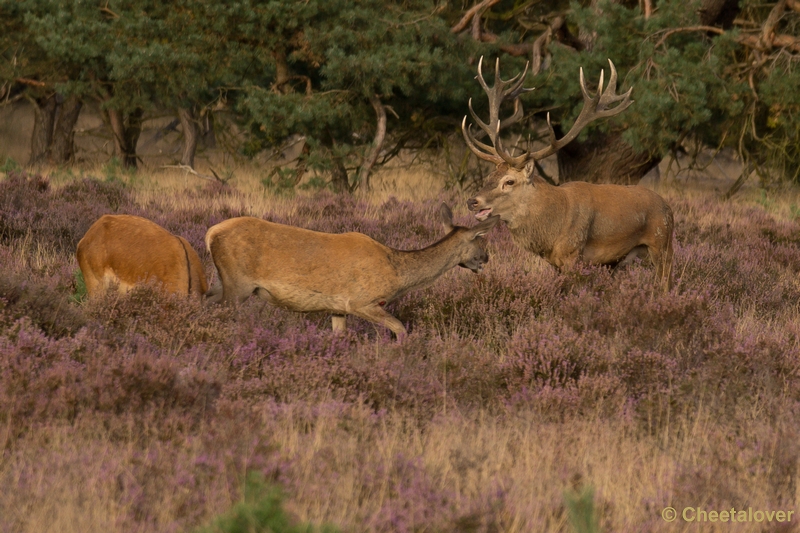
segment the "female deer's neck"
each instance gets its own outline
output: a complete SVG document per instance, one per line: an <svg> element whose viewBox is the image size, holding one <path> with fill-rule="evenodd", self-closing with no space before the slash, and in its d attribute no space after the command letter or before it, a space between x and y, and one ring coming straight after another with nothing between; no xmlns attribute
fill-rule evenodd
<svg viewBox="0 0 800 533"><path fill-rule="evenodd" d="M457 241L454 237L456 232L452 232L441 240L423 249L410 251L393 250L390 260L402 282L404 292L424 287L433 282L445 272L459 264L460 259Z"/></svg>

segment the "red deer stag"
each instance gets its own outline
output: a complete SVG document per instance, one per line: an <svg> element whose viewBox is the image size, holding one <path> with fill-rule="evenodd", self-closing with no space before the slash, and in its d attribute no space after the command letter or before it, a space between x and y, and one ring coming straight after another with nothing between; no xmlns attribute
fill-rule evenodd
<svg viewBox="0 0 800 533"><path fill-rule="evenodd" d="M206 234L205 242L217 268L222 287L222 295L215 287L208 295L211 301L241 302L254 293L273 304L300 312L323 311L333 313L332 324L334 331L346 328L346 314L352 314L386 327L399 337L407 332L403 324L384 309L384 305L412 290L424 288L457 264L478 273L488 260L483 237L498 221L500 217L492 217L471 228L453 226L451 210L442 203L440 214L448 234L441 240L421 250L401 251L389 248L361 233L330 234L284 225L250 217L232 218L211 227Z"/></svg>
<svg viewBox="0 0 800 533"><path fill-rule="evenodd" d="M137 284L153 281L160 282L164 290L171 293L201 296L208 290L204 269L196 252L184 238L172 234L157 224L141 217L129 215L103 215L88 230L77 246L77 258L86 286L88 296L92 298L115 285L120 293L125 293Z"/></svg>
<svg viewBox="0 0 800 533"><path fill-rule="evenodd" d="M553 186L535 173L535 162L551 155L577 137L581 130L594 120L619 114L632 103L630 96L632 88L622 95L616 95L617 74L613 63L609 60L611 74L608 86L604 92L602 70L597 93L592 95L587 91L582 68L580 72L580 85L584 100L583 108L569 132L558 140L548 115L549 145L539 150L515 156L504 148L500 136L500 128L523 117L518 95L533 89L522 88L527 70L508 81L501 80L499 73L499 58L496 65L494 86L490 89L483 77L481 57L477 78L489 98L490 118L488 125L474 113L470 99L469 110L476 123L489 137L491 146L478 141L466 124L467 116L462 123L462 131L467 145L479 158L495 163L496 169L487 176L483 189L466 203L479 221L497 214L507 225L516 244L540 256L559 269L579 261L595 264L618 266L648 255L656 270L656 280L666 292L671 284L673 217L671 209L659 195L645 187L571 182ZM515 110L511 117L500 121L500 107L505 99L513 99Z"/></svg>

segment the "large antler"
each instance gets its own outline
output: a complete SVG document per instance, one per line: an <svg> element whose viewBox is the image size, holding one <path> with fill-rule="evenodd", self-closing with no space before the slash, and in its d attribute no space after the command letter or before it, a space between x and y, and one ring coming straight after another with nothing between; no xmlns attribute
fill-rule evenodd
<svg viewBox="0 0 800 533"><path fill-rule="evenodd" d="M479 120L473 111L470 102L470 110L478 125L490 134L493 147L475 141L469 129L465 127L466 117L462 123L462 130L468 146L479 157L499 164L504 161L514 168L521 168L529 160L539 160L551 155L576 138L582 129L596 119L614 116L625 110L633 102L630 98L632 88L622 95L616 95L617 73L612 61L608 59L611 73L608 86L603 91L604 79L604 70L601 74L596 94L590 95L585 85L585 80L582 67L580 71L580 85L584 100L582 110L569 132L562 139L557 139L548 113L547 117L550 145L535 152L527 152L515 157L503 149L499 134L500 128L506 124L498 122L493 123L491 119L499 115L499 107L502 100L498 102L495 95L491 94L483 79L479 69L480 82L489 96L490 104L490 126L494 125L494 132L487 131L487 126ZM531 89L520 89L518 93L512 94L516 98L523 92ZM497 83L501 82L496 74ZM506 96L513 96L510 91ZM614 108L608 107L618 103ZM519 105L516 99L515 108ZM516 81L516 77L508 83ZM479 152L478 147L485 151Z"/></svg>
<svg viewBox="0 0 800 533"><path fill-rule="evenodd" d="M630 98L633 87L621 95L616 95L617 72L612 61L608 59L611 74L607 88L603 91L604 71L601 72L597 93L593 96L588 93L585 84L583 69L580 69L580 85L584 100L583 108L569 132L562 139L557 139L548 114L547 119L549 133L550 145L538 151L527 154L527 159L539 160L549 156L576 138L582 129L596 119L614 116L622 112L634 102ZM616 107L610 108L608 106L621 102Z"/></svg>
<svg viewBox="0 0 800 533"><path fill-rule="evenodd" d="M524 114L519 98L520 94L533 90L533 88L522 88L528 69L528 63L523 72L509 80L500 79L499 62L499 57L496 62L494 87L489 88L482 74L483 55L479 61L477 78L489 98L490 119L488 124L482 121L473 110L471 97L468 104L470 113L478 126L488 135L493 146L490 146L479 141L472 135L471 126L466 125L466 114L462 122L462 131L466 144L479 158L499 164L511 158L510 154L504 153L500 144L499 133L501 129L520 120ZM501 103L509 98L514 98L514 111L512 115L504 119L499 118Z"/></svg>

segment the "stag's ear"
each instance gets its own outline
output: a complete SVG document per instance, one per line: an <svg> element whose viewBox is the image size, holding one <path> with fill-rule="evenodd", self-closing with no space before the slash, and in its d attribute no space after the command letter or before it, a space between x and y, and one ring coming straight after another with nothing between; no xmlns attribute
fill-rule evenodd
<svg viewBox="0 0 800 533"><path fill-rule="evenodd" d="M454 229L452 212L447 204L443 202L440 207L440 216L445 229L449 233Z"/></svg>
<svg viewBox="0 0 800 533"><path fill-rule="evenodd" d="M500 219L500 215L493 215L486 220L475 226L471 228L472 234L472 239L482 236L486 234L498 223Z"/></svg>
<svg viewBox="0 0 800 533"><path fill-rule="evenodd" d="M536 165L535 160L531 159L526 164L524 168L524 172L530 184L534 184L534 177L536 170Z"/></svg>

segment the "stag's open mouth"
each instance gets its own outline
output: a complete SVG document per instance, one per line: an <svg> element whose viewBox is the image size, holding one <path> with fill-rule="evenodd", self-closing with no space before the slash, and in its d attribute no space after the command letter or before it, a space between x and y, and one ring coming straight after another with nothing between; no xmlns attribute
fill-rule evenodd
<svg viewBox="0 0 800 533"><path fill-rule="evenodd" d="M482 209L476 213L475 214L475 218L480 221L483 221L487 219L491 213L492 209L493 208L484 208L486 209Z"/></svg>

